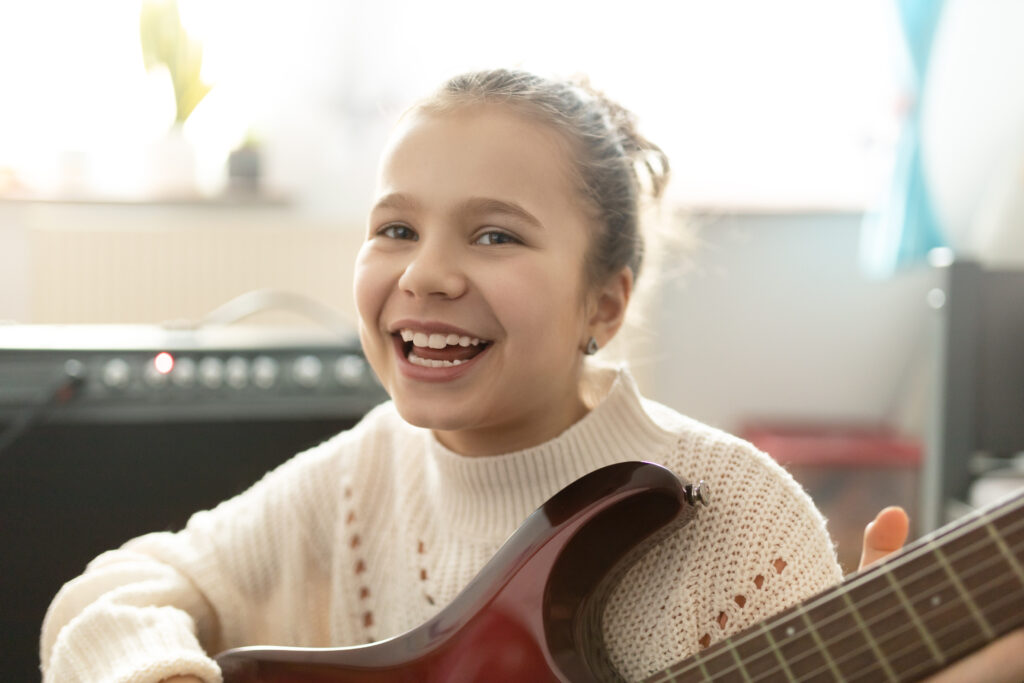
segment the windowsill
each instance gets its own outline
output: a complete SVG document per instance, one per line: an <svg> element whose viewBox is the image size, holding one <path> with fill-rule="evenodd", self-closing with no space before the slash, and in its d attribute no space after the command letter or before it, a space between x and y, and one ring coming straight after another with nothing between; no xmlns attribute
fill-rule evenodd
<svg viewBox="0 0 1024 683"><path fill-rule="evenodd" d="M0 196L0 204L21 205L39 204L46 205L111 206L135 207L234 208L287 208L293 205L291 198L281 195L266 194L226 193L221 195L211 196L151 197L66 196L52 197L32 197Z"/></svg>

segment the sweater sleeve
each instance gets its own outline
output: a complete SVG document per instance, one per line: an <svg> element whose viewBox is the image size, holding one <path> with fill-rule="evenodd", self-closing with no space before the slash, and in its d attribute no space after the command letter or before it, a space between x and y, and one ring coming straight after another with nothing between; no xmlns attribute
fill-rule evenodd
<svg viewBox="0 0 1024 683"><path fill-rule="evenodd" d="M177 533L161 532L142 536L93 560L82 575L66 584L51 603L42 627L40 654L44 680L64 683L111 682L155 683L173 675L192 674L209 683L222 680L217 664L207 655L257 637L287 640L288 623L277 607L307 583L300 574L317 565L310 537L323 529L329 493L329 442L285 463L242 494L213 509L193 515L185 529Z"/></svg>

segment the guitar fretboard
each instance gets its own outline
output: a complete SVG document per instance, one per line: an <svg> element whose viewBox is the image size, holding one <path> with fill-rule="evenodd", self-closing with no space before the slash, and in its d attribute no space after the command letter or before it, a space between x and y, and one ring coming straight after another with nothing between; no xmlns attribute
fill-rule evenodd
<svg viewBox="0 0 1024 683"><path fill-rule="evenodd" d="M913 681L937 670L1024 623L1024 496L1018 496L987 510L977 512L908 546L899 554L804 603L718 643L687 660L646 680L650 683L713 681Z"/></svg>

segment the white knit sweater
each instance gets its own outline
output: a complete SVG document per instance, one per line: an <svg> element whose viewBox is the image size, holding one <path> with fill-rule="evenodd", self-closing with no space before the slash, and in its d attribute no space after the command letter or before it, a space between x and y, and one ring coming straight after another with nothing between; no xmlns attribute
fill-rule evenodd
<svg viewBox="0 0 1024 683"><path fill-rule="evenodd" d="M837 582L842 577L823 520L803 491L785 471L749 444L641 398L630 375L624 370L597 371L596 408L558 437L534 448L499 456L467 458L443 448L430 431L405 424L390 402L375 409L360 424L279 467L242 495L194 516L182 532L147 534L95 559L83 575L65 585L51 604L42 628L41 657L45 681L154 683L174 674L191 673L211 683L221 678L208 653L246 644L325 646L361 644L397 634L423 623L451 601L533 509L570 482L601 466L627 460L649 460L665 465L687 480L709 481L714 499L689 525L647 554L622 580L608 602L603 626L613 661L627 679L639 679Z"/></svg>

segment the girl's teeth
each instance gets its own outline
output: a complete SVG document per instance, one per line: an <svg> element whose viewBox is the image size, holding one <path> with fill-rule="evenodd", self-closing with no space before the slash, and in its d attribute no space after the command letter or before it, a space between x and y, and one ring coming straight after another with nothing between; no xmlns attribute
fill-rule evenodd
<svg viewBox="0 0 1024 683"><path fill-rule="evenodd" d="M444 360L428 359L422 358L416 355L415 352L410 352L408 356L409 363L425 367L439 368L444 367L453 367L461 364L465 361L460 360L448 361Z"/></svg>
<svg viewBox="0 0 1024 683"><path fill-rule="evenodd" d="M445 335L436 333L430 334L417 332L407 329L401 329L399 333L403 342L412 342L415 346L427 348L442 349L448 346L458 345L462 347L475 346L479 345L482 341L478 338L474 338L452 334Z"/></svg>

